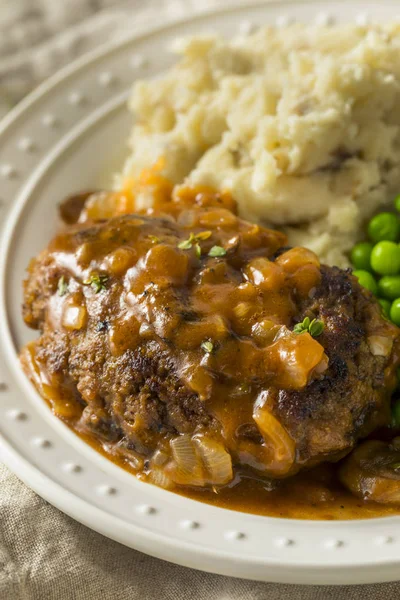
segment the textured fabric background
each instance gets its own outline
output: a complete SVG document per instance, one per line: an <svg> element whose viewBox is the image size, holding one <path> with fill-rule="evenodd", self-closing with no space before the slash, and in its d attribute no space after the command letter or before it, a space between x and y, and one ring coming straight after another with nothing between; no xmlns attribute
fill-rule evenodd
<svg viewBox="0 0 400 600"><path fill-rule="evenodd" d="M0 463L0 600L290 600L390 600L400 598L400 583L349 587L290 586L252 582L198 572L151 558L111 541L73 521L33 493ZM40 82L69 61L102 42L124 35L150 22L166 21L188 12L205 10L208 6L225 4L227 0L0 0L0 116ZM240 0L229 0L229 4L240 3Z"/></svg>
<svg viewBox="0 0 400 600"><path fill-rule="evenodd" d="M128 33L139 30L150 23L165 23L180 16L205 11L210 7L241 4L244 0L172 0L0 0L0 116L38 84L64 65L88 50L103 42L113 39L119 39Z"/></svg>
<svg viewBox="0 0 400 600"><path fill-rule="evenodd" d="M4 467L0 466L0 600L395 600L400 598L400 584L381 584L369 586L356 586L336 587L280 585L255 582L208 574L178 566L150 557L120 545L84 527L58 511L31 491Z"/></svg>
<svg viewBox="0 0 400 600"><path fill-rule="evenodd" d="M178 566L150 557L120 545L84 527L58 511L31 491L4 467L0 465L0 600L353 600L395 600L400 598L400 584L383 584L368 586L325 587L321 586L298 586L261 583L208 574Z"/></svg>

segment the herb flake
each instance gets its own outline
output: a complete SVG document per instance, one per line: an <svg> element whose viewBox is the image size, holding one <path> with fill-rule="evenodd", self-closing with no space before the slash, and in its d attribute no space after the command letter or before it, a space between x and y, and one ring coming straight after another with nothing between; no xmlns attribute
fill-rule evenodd
<svg viewBox="0 0 400 600"><path fill-rule="evenodd" d="M107 275L101 275L96 273L92 273L89 278L83 281L83 284L86 285L90 286L96 294L106 289L106 284L108 280L109 279Z"/></svg>
<svg viewBox="0 0 400 600"><path fill-rule="evenodd" d="M193 234L190 234L190 237L187 239L183 241L178 244L178 248L182 250L186 250L192 248L193 242L194 241Z"/></svg>
<svg viewBox="0 0 400 600"><path fill-rule="evenodd" d="M322 334L324 327L324 323L321 321L316 319L310 320L310 317L305 317L302 323L298 323L294 326L293 331L296 334L300 334L308 332L311 336L315 338Z"/></svg>
<svg viewBox="0 0 400 600"><path fill-rule="evenodd" d="M201 256L201 248L199 244L197 242L194 246L196 256L198 257L196 258L200 258Z"/></svg>
<svg viewBox="0 0 400 600"><path fill-rule="evenodd" d="M210 354L213 352L214 346L212 342L210 341L206 341L201 344L201 346L202 350L207 353Z"/></svg>
<svg viewBox="0 0 400 600"><path fill-rule="evenodd" d="M191 249L193 246L197 257L200 258L201 254L201 248L198 242L203 241L207 239L212 235L212 231L203 231L196 234L192 232L190 233L189 238L179 243L177 247L182 250L186 250Z"/></svg>
<svg viewBox="0 0 400 600"><path fill-rule="evenodd" d="M58 291L58 295L60 296L64 296L68 291L68 283L63 275L58 281L57 289Z"/></svg>
<svg viewBox="0 0 400 600"><path fill-rule="evenodd" d="M312 337L317 337L321 335L324 329L324 325L323 322L315 319L310 323L309 330L309 332Z"/></svg>
<svg viewBox="0 0 400 600"><path fill-rule="evenodd" d="M208 256L213 257L221 257L225 256L227 252L226 251L223 247L219 246L216 245L211 248L208 254Z"/></svg>

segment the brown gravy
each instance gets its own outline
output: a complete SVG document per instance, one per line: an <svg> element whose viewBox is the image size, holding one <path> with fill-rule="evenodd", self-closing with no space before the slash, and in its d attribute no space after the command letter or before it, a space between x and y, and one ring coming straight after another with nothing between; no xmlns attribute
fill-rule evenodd
<svg viewBox="0 0 400 600"><path fill-rule="evenodd" d="M234 478L227 485L200 487L184 485L173 488L173 492L208 504L239 511L274 517L329 520L369 518L400 514L400 507L362 501L347 491L339 482L335 464L324 464L273 484L260 478L245 466L235 472ZM250 354L237 339L251 335L247 320L234 312L240 302L235 295L237 287L215 262L204 275L211 279L206 281L211 297L195 296L196 308L205 312L205 305L209 311L208 319L203 322L201 331L196 332L194 326L186 324L179 339L174 341L193 355L193 363L197 360L202 340L215 338L216 325L213 315L224 310L235 324L235 336L216 366L217 371L225 370L231 379L245 377L257 360L260 351L258 347ZM255 316L261 308L277 315L277 323L268 324L268 331L277 326L292 324L294 316L290 287L284 285L285 278L293 282L298 269L302 269L295 287L306 297L311 289L319 283L319 264L302 249L293 249L271 264L263 258L270 270L264 276L267 285L268 279L281 278L283 291L278 298L271 283L271 292L262 296L256 294L246 301ZM149 481L146 469L134 467L126 454L117 454L112 444L102 444L99 438L76 428L83 408L73 397L66 403L64 394L70 393L66 386L44 370L42 374L35 373L39 382L37 386L55 413L88 444L119 466L133 473L141 480ZM244 258L255 271L253 287L258 287L258 264L251 263L253 250L262 241L270 255L285 243L284 237L277 232L261 231L257 225L249 227L236 223L236 218L230 212L230 198L221 197L215 212L199 213L202 219L220 218L232 219L218 240L211 241L212 222L201 222L197 236L205 248L204 252L209 252L213 244L227 245L233 234L241 235L246 252ZM267 358L271 373L271 385L291 388L304 387L307 380L293 381L279 356L299 347L298 354L312 356L314 361L307 371L318 377L321 372L316 370L321 364L325 370L323 347L307 333L301 337L288 334L283 341L263 343L271 348ZM216 389L212 399L214 413L226 428L225 436L234 446L234 438L240 424L250 420L256 397L241 389L239 393L234 386ZM80 213L82 221L102 221L118 214L131 213L133 200L129 196L107 197L94 196L81 211L86 195L77 198L64 220L72 224ZM158 255L158 270L153 276L161 279L164 272L175 271L186 257L179 250L187 240L182 240L171 248L157 239L153 248L152 232L146 230L142 241L133 249ZM94 262L103 258L104 244L109 244L114 256L107 278L120 276L121 264L127 258L118 251L119 241L103 239L84 244L88 256L86 268ZM121 320L121 327L110 326L108 334L118 357L139 333L135 318L130 324ZM74 300L73 309L83 310L79 303L90 302L89 284L85 280L82 286L75 285L69 298L63 292L55 295L53 321L57 320L64 303ZM220 281L216 281L218 268L231 285L224 304L219 305L219 296L211 293ZM68 246L70 238L63 240L62 235L51 246L53 253L75 256L79 250ZM270 471L279 476L289 474L293 462L292 449L281 442L288 456L282 471L270 461ZM208 382L207 373L202 371L193 383L193 389L206 396ZM164 318L161 338L166 339L180 332L177 325ZM136 282L138 298L152 284L146 270ZM235 391L238 398L235 411L227 409L219 399L232 396ZM171 193L168 182L159 181L160 202ZM181 202L191 204L190 191L183 190ZM84 268L78 267L76 280L84 280ZM250 355L248 363L237 357L242 349L241 356ZM198 260L190 246L190 262ZM393 379L393 369L389 369L387 379ZM74 324L72 328L78 330L86 326ZM101 279L89 283L102 286ZM176 207L167 206L172 215ZM159 313L164 309L160 300ZM40 359L35 366L40 371ZM278 443L278 455L283 453ZM203 189L202 194L206 196L209 192ZM94 298L100 304L100 295ZM199 338L194 345L195 333ZM214 354L208 359L216 360ZM35 376L31 368L31 379ZM247 443L253 449L254 443Z"/></svg>
<svg viewBox="0 0 400 600"><path fill-rule="evenodd" d="M326 464L288 479L274 490L269 489L265 481L258 479L251 473L243 473L228 485L217 490L188 487L173 490L174 493L221 508L270 517L315 520L343 520L364 519L400 515L400 506L386 505L361 500L353 495L342 486L336 477L337 465ZM107 451L97 439L86 434L79 434L82 440L119 467L137 476L143 481L147 478L137 474L128 461Z"/></svg>

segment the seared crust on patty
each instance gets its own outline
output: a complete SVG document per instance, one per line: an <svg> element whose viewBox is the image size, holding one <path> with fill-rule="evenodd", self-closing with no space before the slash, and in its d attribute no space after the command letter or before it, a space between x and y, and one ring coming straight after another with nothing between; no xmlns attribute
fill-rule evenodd
<svg viewBox="0 0 400 600"><path fill-rule="evenodd" d="M372 296L367 290L363 290L350 272L333 267L321 266L322 280L310 302L301 307L300 320L310 313L324 322L325 328L319 339L329 359L329 366L321 378L311 381L305 389L298 391L278 390L274 406L275 414L285 425L295 439L302 440L297 449L299 463L312 463L324 460L335 460L350 450L359 438L367 435L377 427L389 423L390 411L387 396L384 392L385 378L385 369L388 363L387 357L373 355L368 340L369 332L381 324L382 320L379 308Z"/></svg>

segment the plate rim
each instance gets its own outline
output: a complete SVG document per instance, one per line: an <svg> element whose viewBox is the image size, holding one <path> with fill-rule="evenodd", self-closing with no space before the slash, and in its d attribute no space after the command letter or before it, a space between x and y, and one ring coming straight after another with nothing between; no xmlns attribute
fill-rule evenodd
<svg viewBox="0 0 400 600"><path fill-rule="evenodd" d="M217 11L211 9L188 17L180 18L156 27L148 26L144 32L131 34L122 40L109 42L77 59L44 82L7 115L0 124L0 137L5 136L22 115L45 96L53 91L58 85L88 66L92 65L112 53L143 39L195 20L200 20L206 16L243 10L243 4L227 9L221 8ZM0 433L0 452L4 463L14 471L13 465L17 465L18 475L27 485L62 511L85 525L89 522L92 529L121 543L126 543L121 537L110 535L110 528L102 527L92 520L91 514L103 514L102 510L85 501L64 488L22 457ZM214 560L207 548L202 548L197 545L180 540L178 546L176 540L168 540L164 535L158 534L162 539L159 547L172 548L176 554L178 548L184 553L178 563L202 570L185 557L185 546L196 552ZM249 558L242 556L239 562L241 566L256 563L260 566L277 568L282 567L285 572L289 569L302 571L305 567L309 567L311 563L293 562L285 563L280 556L274 563L270 556L266 565L262 558ZM13 231L9 224L15 225L25 203L19 201L7 214L1 236L1 250L8 247ZM207 571L226 574L232 576L232 561L238 563L237 556L216 549L219 560L227 560L229 564L225 567L219 563L214 569L212 561L207 567ZM87 516L84 521L68 512L64 506L60 506L56 496L61 491L63 495L71 496L74 502ZM399 564L398 560L389 561L383 558L381 563L377 560L373 564L354 561L348 569L354 569L354 565L364 571L379 565L391 568ZM312 564L313 570L329 571L331 575L335 572L343 572L345 566L333 563L329 565ZM5 321L4 296L3 281L0 284L1 304L0 308L1 330ZM149 552L144 539L142 545L144 549L136 545L139 550L168 561L166 553ZM268 1L269 5L280 5L297 4L295 0L286 1ZM265 6L265 1L259 0L248 5L249 8ZM138 536L152 537L153 533L148 530L144 534L139 527ZM5 270L6 260L2 251L2 275ZM382 517L373 521L389 521L394 517ZM21 473L21 465L24 472L29 472L29 481ZM306 0L303 4L315 4L317 0ZM323 521L311 521L310 526L323 523ZM253 572L251 579L263 579L263 577L256 577ZM113 515L108 514L106 518L115 519ZM370 519L363 519L362 523L369 523ZM155 535L155 541L159 543L160 539ZM346 0L339 0L343 5ZM47 488L48 494L42 491ZM246 577L241 572L240 577ZM103 523L100 518L98 524ZM329 3L324 0L324 5ZM293 521L285 519L289 523ZM130 527L136 527L133 523Z"/></svg>

